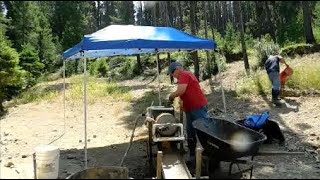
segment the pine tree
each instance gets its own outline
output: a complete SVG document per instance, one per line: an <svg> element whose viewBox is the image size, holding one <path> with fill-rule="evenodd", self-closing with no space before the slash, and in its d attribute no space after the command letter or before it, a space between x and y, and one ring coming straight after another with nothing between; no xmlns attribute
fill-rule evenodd
<svg viewBox="0 0 320 180"><path fill-rule="evenodd" d="M10 47L10 43L5 35L6 27L4 23L6 19L3 16L1 12L0 14L0 112L1 114L4 110L3 105L2 103L11 96L9 87L15 86L19 86L22 84L23 80L23 72L18 65L19 63L19 56L15 49L14 49Z"/></svg>
<svg viewBox="0 0 320 180"><path fill-rule="evenodd" d="M27 87L30 87L36 84L38 78L39 78L44 67L44 65L45 64L41 63L36 50L30 43L29 43L22 46L22 51L20 54L20 60L19 64L23 69L27 71Z"/></svg>

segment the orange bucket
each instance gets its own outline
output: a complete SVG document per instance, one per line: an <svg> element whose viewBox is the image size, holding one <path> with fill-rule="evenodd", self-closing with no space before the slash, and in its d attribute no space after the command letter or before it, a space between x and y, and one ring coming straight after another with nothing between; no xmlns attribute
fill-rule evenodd
<svg viewBox="0 0 320 180"><path fill-rule="evenodd" d="M287 65L285 69L279 74L280 78L281 85L284 85L288 79L293 73L293 69Z"/></svg>

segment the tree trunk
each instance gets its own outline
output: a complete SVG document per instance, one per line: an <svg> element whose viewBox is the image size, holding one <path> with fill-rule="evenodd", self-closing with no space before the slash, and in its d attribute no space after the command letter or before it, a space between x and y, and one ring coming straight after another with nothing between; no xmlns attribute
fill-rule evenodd
<svg viewBox="0 0 320 180"><path fill-rule="evenodd" d="M195 11L196 1L190 1L190 19L191 25L190 23L191 29L191 34L196 35L195 19L196 13ZM191 53L191 56L194 63L194 73L197 79L199 80L199 66L198 53L199 52L195 51Z"/></svg>
<svg viewBox="0 0 320 180"><path fill-rule="evenodd" d="M139 1L139 13L140 11L138 19L139 17L140 20L140 24L138 25L145 25L145 18L143 16L143 12L142 1Z"/></svg>
<svg viewBox="0 0 320 180"><path fill-rule="evenodd" d="M167 10L166 8L168 21L168 26L173 27L174 27L173 22L173 12L174 14L172 6L171 1L167 1L166 3L168 4L166 6Z"/></svg>
<svg viewBox="0 0 320 180"><path fill-rule="evenodd" d="M1 97L0 100L0 117L4 111L4 108L2 103L3 101Z"/></svg>
<svg viewBox="0 0 320 180"><path fill-rule="evenodd" d="M240 29L240 34L242 50L243 56L244 64L246 71L247 75L251 74L250 73L250 71L248 59L246 50L246 46L244 38L244 32L243 21L242 17L243 18L241 5L241 1L235 1L236 5L237 3L237 8L239 20L238 28Z"/></svg>
<svg viewBox="0 0 320 180"><path fill-rule="evenodd" d="M223 26L223 31L227 30L226 29L226 27L228 19L227 5L227 1L222 1L222 10L223 14L222 19L223 24L222 28Z"/></svg>
<svg viewBox="0 0 320 180"><path fill-rule="evenodd" d="M261 32L263 32L262 27L263 29L263 20L262 22L263 14L262 16L263 12L263 8L261 8L261 2L259 1L255 1L255 5L256 19L256 25L258 26L256 31L255 33L256 35L255 36L259 37L264 34Z"/></svg>
<svg viewBox="0 0 320 180"><path fill-rule="evenodd" d="M304 32L307 44L312 44L316 43L313 33L312 26L312 19L311 15L310 2L308 1L301 1L301 2L303 9L304 28Z"/></svg>
<svg viewBox="0 0 320 180"><path fill-rule="evenodd" d="M99 30L101 27L101 5L100 1L97 1L97 11L98 21L97 26Z"/></svg>
<svg viewBox="0 0 320 180"><path fill-rule="evenodd" d="M153 8L153 25L155 26L159 25L159 16L158 15L159 3L155 3L154 7Z"/></svg>
<svg viewBox="0 0 320 180"><path fill-rule="evenodd" d="M178 17L179 15L179 27L182 31L183 27L183 17L182 8L181 1L178 1L178 11L179 9L178 13L179 11Z"/></svg>
<svg viewBox="0 0 320 180"><path fill-rule="evenodd" d="M214 1L215 5L215 22L216 28L217 28L219 33L222 35L225 33L223 33L224 31L223 32L224 27L223 29L221 14L222 16L221 5L221 1Z"/></svg>
<svg viewBox="0 0 320 180"><path fill-rule="evenodd" d="M204 23L205 36L206 40L208 38L207 23L207 10L206 1L202 1L202 5L204 18L203 17ZM211 63L208 50L206 50L207 62L208 70L207 68L208 72L208 73L210 76L209 76L211 80L211 64ZM210 3L209 1L208 3Z"/></svg>
<svg viewBox="0 0 320 180"><path fill-rule="evenodd" d="M140 55L141 54L137 54L137 64L139 71L139 75L142 71L142 67Z"/></svg>
<svg viewBox="0 0 320 180"><path fill-rule="evenodd" d="M208 3L208 7L210 16L209 18L211 33L212 33L212 37L213 41L215 39L214 32L214 16L215 8L214 4L212 8L211 5L212 1L209 1Z"/></svg>
<svg viewBox="0 0 320 180"><path fill-rule="evenodd" d="M160 75L161 71L160 60L160 53L158 53L156 54L158 62L158 67L157 67Z"/></svg>
<svg viewBox="0 0 320 180"><path fill-rule="evenodd" d="M170 53L167 53L167 57L168 65L169 67L171 63L171 60ZM170 77L170 81L172 85L174 81L174 79L172 75L171 74Z"/></svg>

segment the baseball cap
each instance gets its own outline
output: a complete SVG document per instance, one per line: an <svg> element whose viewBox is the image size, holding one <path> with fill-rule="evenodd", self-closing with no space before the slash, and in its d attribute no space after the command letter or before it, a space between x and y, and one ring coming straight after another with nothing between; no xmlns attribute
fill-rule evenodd
<svg viewBox="0 0 320 180"><path fill-rule="evenodd" d="M177 67L182 67L182 64L178 62L172 62L169 66L168 70L168 74L170 74L170 76Z"/></svg>

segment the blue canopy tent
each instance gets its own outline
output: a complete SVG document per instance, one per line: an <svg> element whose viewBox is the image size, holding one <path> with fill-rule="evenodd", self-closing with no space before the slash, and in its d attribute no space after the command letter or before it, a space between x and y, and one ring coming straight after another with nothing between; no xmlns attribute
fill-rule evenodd
<svg viewBox="0 0 320 180"><path fill-rule="evenodd" d="M212 40L200 38L186 33L171 27L136 26L132 25L111 25L91 34L84 36L80 42L73 47L67 50L63 54L64 60L64 71L65 69L65 61L80 58L84 58L84 112L85 134L85 166L87 169L87 137L86 122L87 118L86 103L86 58L94 58L110 56L125 55L132 55L150 53L170 52L179 51L211 50L216 48L216 43ZM159 92L159 101L161 106L160 95L160 89ZM159 80L159 73L158 75L158 82Z"/></svg>
<svg viewBox="0 0 320 180"><path fill-rule="evenodd" d="M178 30L174 28L168 27L137 26L132 25L111 25L94 33L84 36L80 43L69 49L64 52L63 55L65 59L71 59L83 57L100 57L122 55L128 55L148 53L169 52L181 50L214 49L216 48L216 44L213 40L199 38Z"/></svg>

